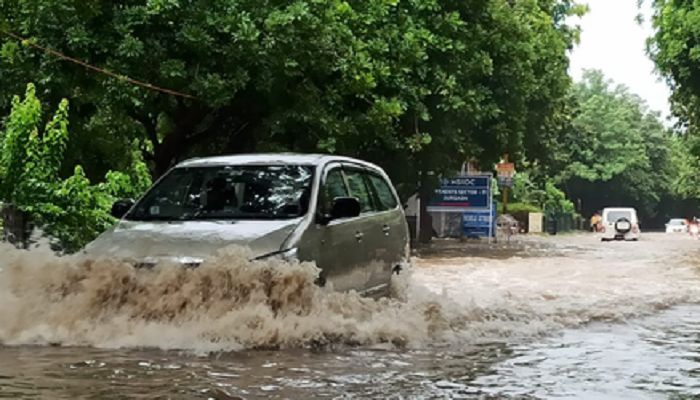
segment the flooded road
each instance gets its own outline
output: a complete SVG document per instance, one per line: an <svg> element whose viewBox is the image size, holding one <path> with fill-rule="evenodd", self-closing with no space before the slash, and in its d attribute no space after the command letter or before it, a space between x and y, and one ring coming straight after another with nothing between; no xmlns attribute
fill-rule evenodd
<svg viewBox="0 0 700 400"><path fill-rule="evenodd" d="M649 233L638 243L601 243L589 234L532 239L491 248L453 243L439 246L415 259L414 271L399 282L403 300L370 300L351 294L330 293L314 287L312 266L289 266L282 274L248 266L239 252L222 254L213 262L194 271L169 269L137 272L115 262L87 264L81 261L0 249L0 359L0 398L163 398L179 399L334 398L545 398L642 399L691 398L700 394L700 242L683 237Z"/></svg>

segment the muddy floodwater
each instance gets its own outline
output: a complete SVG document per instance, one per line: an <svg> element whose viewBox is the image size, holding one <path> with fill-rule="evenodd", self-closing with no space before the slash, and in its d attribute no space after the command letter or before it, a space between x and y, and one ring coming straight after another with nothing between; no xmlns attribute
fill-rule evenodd
<svg viewBox="0 0 700 400"><path fill-rule="evenodd" d="M326 398L429 399L571 398L576 399L679 399L700 397L700 242L683 235L647 234L638 242L602 243L592 235L524 238L512 243L489 246L448 242L417 254L411 274L403 274L395 283L396 298L376 300L362 298L352 293L335 293L312 285L316 272L314 265L288 265L273 261L251 265L243 249L227 249L194 271L167 266L153 270L135 270L114 260L83 260L79 258L59 258L40 250L25 252L0 247L0 398L75 399L322 399Z"/></svg>

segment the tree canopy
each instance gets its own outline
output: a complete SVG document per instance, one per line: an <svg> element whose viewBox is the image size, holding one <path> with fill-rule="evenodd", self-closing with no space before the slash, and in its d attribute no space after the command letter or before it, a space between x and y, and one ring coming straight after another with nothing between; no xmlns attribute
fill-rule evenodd
<svg viewBox="0 0 700 400"><path fill-rule="evenodd" d="M127 166L120 156L135 138L149 140L142 150L157 176L177 161L191 155L273 150L319 151L359 156L381 163L398 181L416 185L418 170L443 170L457 167L467 158L477 158L487 165L507 151L515 157L547 158L545 135L557 124L556 116L569 85L567 52L576 40L577 30L565 24L567 16L585 11L571 0L459 0L373 0L362 2L297 0L285 2L266 0L149 0L118 2L103 0L0 0L0 30L25 38L24 42L0 33L0 109L9 107L10 94L19 92L25 82L36 82L49 103L54 104L64 97L70 99L73 145L66 154L70 161L90 164L89 175L97 180L109 169ZM117 74L194 97L167 94L113 78L36 49L33 45L42 46Z"/></svg>
<svg viewBox="0 0 700 400"><path fill-rule="evenodd" d="M700 8L699 2L672 0L653 0L652 4L655 11L652 20L655 33L648 43L648 51L658 70L666 80L672 91L672 110L685 128L689 128L693 131L697 131L700 126Z"/></svg>
<svg viewBox="0 0 700 400"><path fill-rule="evenodd" d="M585 215L607 206L636 206L645 220L667 217L658 213L670 199L691 199L697 190L696 179L690 172L694 157L684 143L682 136L663 125L659 113L649 111L644 101L623 85L615 85L599 71L589 70L584 73L582 81L575 84L571 91L572 117L570 127L560 136L558 154L559 172L552 176L565 190L570 199L581 204Z"/></svg>
<svg viewBox="0 0 700 400"><path fill-rule="evenodd" d="M676 154L674 167L678 170L672 181L675 192L685 199L700 199L700 181L697 177L697 171L700 166L700 4L696 2L669 0L652 0L654 11L652 21L655 32L648 42L648 51L658 70L665 79L672 91L671 101L673 114L677 117L684 136L673 141L672 151Z"/></svg>

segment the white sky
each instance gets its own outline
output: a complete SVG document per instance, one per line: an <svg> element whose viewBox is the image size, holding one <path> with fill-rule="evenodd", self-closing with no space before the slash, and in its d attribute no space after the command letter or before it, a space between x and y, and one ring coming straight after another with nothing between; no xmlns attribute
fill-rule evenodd
<svg viewBox="0 0 700 400"><path fill-rule="evenodd" d="M654 71L654 64L645 53L645 40L654 33L650 24L651 0L645 0L641 10L645 18L642 27L634 20L639 11L636 0L579 0L583 4L588 4L590 11L581 19L577 18L570 22L580 25L582 29L580 44L574 49L571 55L570 75L576 80L580 80L583 69L601 69L607 78L617 83L626 85L647 102L650 109L660 111L665 118L670 114L668 99L670 91Z"/></svg>

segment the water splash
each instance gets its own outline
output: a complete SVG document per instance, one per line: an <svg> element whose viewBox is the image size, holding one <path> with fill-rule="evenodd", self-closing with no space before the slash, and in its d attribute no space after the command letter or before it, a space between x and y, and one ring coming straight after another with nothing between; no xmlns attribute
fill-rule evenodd
<svg viewBox="0 0 700 400"><path fill-rule="evenodd" d="M185 349L204 352L248 348L276 348L318 346L337 344L368 344L389 343L402 346L421 343L437 338L451 327L440 304L426 290L422 297L408 285L397 285L403 297L416 299L406 302L395 299L372 300L353 293L339 293L317 287L313 282L319 271L312 263L291 264L276 259L250 263L250 253L242 248L226 248L194 270L165 264L152 270L140 270L114 260L89 260L77 256L57 257L46 251L20 251L3 247L0 277L0 341L6 344L51 344L108 347L154 347L166 349Z"/></svg>
<svg viewBox="0 0 700 400"><path fill-rule="evenodd" d="M88 260L78 256L58 257L45 250L22 251L0 246L0 344L49 344L120 348L183 349L201 353L257 348L303 348L342 345L418 347L466 343L512 341L546 334L595 321L618 321L651 313L676 304L700 301L700 286L696 265L683 258L672 262L658 256L679 247L676 243L641 243L627 245L619 257L615 246L580 248L566 256L542 257L481 258L417 259L413 275L403 273L395 286L395 297L377 300L317 287L313 282L319 271L312 263L292 264L277 260L249 263L250 253L242 248L225 248L195 270L166 265L150 270L137 269L115 260Z"/></svg>

